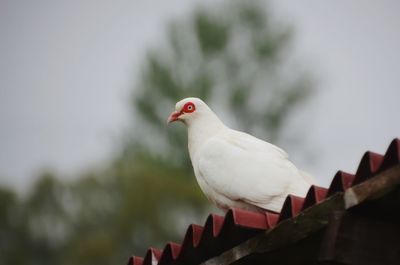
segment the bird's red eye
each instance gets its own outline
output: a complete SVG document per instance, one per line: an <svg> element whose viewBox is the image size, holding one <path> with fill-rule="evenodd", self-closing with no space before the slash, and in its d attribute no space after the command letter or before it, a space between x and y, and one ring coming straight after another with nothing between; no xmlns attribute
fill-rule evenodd
<svg viewBox="0 0 400 265"><path fill-rule="evenodd" d="M185 104L183 108L183 111L187 113L191 113L195 111L195 105L191 102L189 102Z"/></svg>

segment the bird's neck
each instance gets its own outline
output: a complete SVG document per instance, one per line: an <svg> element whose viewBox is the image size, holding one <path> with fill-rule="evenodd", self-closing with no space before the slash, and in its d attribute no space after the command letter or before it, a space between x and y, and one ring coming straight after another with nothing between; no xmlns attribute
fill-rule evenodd
<svg viewBox="0 0 400 265"><path fill-rule="evenodd" d="M216 115L211 115L208 117L203 119L201 118L192 123L188 124L188 147L190 156L192 161L200 147L209 139L219 133L223 131L228 129Z"/></svg>

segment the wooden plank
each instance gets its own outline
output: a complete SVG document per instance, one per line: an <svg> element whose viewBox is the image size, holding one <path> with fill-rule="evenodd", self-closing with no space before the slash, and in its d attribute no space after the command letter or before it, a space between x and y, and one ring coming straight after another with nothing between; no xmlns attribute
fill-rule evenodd
<svg viewBox="0 0 400 265"><path fill-rule="evenodd" d="M332 213L327 229L325 229L325 234L323 240L321 240L321 244L318 253L319 257L318 258L321 264L324 264L329 262L333 262L335 259L335 254L334 250L337 245L337 236L339 233L340 227L344 213L344 211L336 211Z"/></svg>
<svg viewBox="0 0 400 265"><path fill-rule="evenodd" d="M355 264L372 265L396 265L400 264L400 223L380 220L378 215L376 218L346 211L343 215L338 215L329 225L326 231L318 260L320 264L334 263L351 265Z"/></svg>

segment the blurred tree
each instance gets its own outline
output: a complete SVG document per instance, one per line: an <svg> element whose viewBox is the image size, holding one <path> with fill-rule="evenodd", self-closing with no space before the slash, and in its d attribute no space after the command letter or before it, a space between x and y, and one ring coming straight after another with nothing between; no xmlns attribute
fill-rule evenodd
<svg viewBox="0 0 400 265"><path fill-rule="evenodd" d="M205 204L202 194L198 191L193 183L181 180L185 178L180 170L161 163L140 158L136 158L132 160L116 160L111 167L101 173L93 173L79 180L69 188L70 207L74 222L72 237L68 241L68 251L63 259L65 264L112 264L124 262L133 253L144 253L145 249L150 245L161 248L168 241L178 241L185 231L187 224L199 219L201 214L204 210ZM186 217L178 220L177 216Z"/></svg>
<svg viewBox="0 0 400 265"><path fill-rule="evenodd" d="M263 6L253 1L229 1L216 8L198 8L186 21L172 23L168 29L167 43L148 53L138 85L134 91L132 105L136 124L128 132L129 138L123 147L123 152L103 167L83 174L73 182L62 182L49 173L44 174L37 182L28 196L22 200L9 190L0 189L0 264L123 264L132 253L142 254L149 245L160 247L167 241L179 241L189 222L203 222L209 205L195 183L186 149L186 131L176 125L166 129L166 119L177 100L189 96L197 96L206 100L229 124L274 142L278 141L284 122L302 100L310 93L309 77L297 67L293 68L287 58L291 36L291 30L274 22Z"/></svg>
<svg viewBox="0 0 400 265"><path fill-rule="evenodd" d="M134 91L132 105L139 119L130 133L132 137L126 147L126 153L136 154L139 149L154 156L159 156L167 161L192 172L186 149L186 131L176 125L166 129L166 119L177 101L185 97L192 96L200 97L210 104L227 123L234 127L257 135L274 143L278 142L283 123L294 111L298 104L309 95L311 85L309 76L288 59L289 47L292 35L290 28L276 23L266 11L264 4L254 1L230 1L215 9L199 9L186 21L172 23L168 29L168 45L149 51L139 83Z"/></svg>
<svg viewBox="0 0 400 265"><path fill-rule="evenodd" d="M116 160L105 170L88 172L73 182L60 182L54 175L46 173L41 176L27 196L22 200L9 190L0 188L0 264L115 264L124 264L133 251L138 254L143 253L149 245L161 248L168 241L179 241L189 223L201 218L205 207L204 198L193 182L183 181L182 171L164 164L139 158L129 161Z"/></svg>

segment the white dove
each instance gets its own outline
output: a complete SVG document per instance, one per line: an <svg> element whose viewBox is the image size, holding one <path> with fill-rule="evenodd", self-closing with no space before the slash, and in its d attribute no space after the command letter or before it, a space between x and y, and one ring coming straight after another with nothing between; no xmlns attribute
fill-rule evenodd
<svg viewBox="0 0 400 265"><path fill-rule="evenodd" d="M311 177L296 168L288 159L287 153L276 146L245 133L231 129L224 125L214 112L199 98L186 98L176 103L175 111L168 117L168 123L179 121L183 122L188 128L188 148L194 171L198 184L209 200L216 204L218 208L226 211L230 208L238 208L256 211L268 210L279 212L287 195L291 194L304 197L313 181Z"/></svg>

